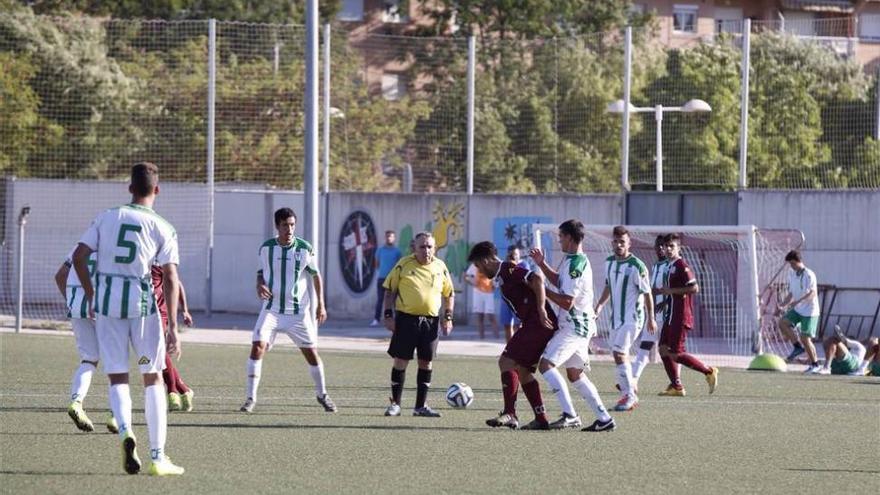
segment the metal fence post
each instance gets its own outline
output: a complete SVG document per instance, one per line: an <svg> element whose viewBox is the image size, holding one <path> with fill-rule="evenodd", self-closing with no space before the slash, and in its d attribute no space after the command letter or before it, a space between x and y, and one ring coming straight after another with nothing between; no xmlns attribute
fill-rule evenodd
<svg viewBox="0 0 880 495"><path fill-rule="evenodd" d="M468 39L467 90L467 173L467 194L472 196L474 185L474 123L475 101L475 38L472 34Z"/></svg>
<svg viewBox="0 0 880 495"><path fill-rule="evenodd" d="M747 174L748 140L749 87L750 55L750 42L751 20L747 18L743 22L742 45L741 82L741 113L740 136L739 165L739 181L738 186L740 190L744 190L748 187Z"/></svg>
<svg viewBox="0 0 880 495"><path fill-rule="evenodd" d="M216 88L216 19L210 19L208 23L208 82L207 109L208 113L207 126L207 182L209 209L208 247L205 285L206 303L205 309L207 316L211 316L212 308L212 288L214 240L215 216L215 114Z"/></svg>
<svg viewBox="0 0 880 495"><path fill-rule="evenodd" d="M319 48L318 37L319 22L318 15L318 0L307 0L306 8L305 93L305 136L304 149L305 153L304 170L304 218L305 228L303 237L317 247L319 241L318 164L318 52Z"/></svg>
<svg viewBox="0 0 880 495"><path fill-rule="evenodd" d="M631 97L630 99L631 87L632 51L632 26L627 26L625 32L624 71L624 92L623 99L624 103L622 131L621 170L621 187L624 192L629 191L630 187L628 175L629 153L629 134Z"/></svg>
<svg viewBox="0 0 880 495"><path fill-rule="evenodd" d="M19 228L18 259L17 301L16 314L15 332L20 333L22 329L23 313L24 272L25 232L25 227L27 223L27 218L30 212L30 206L24 206L21 210L18 220Z"/></svg>

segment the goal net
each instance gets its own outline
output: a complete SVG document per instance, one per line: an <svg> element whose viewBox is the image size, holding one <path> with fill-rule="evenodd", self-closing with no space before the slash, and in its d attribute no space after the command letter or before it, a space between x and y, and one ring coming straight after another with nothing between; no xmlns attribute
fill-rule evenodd
<svg viewBox="0 0 880 495"><path fill-rule="evenodd" d="M695 273L700 289L694 300L694 328L688 335L688 351L700 354L714 354L712 362L724 365L743 365L754 354L762 352L786 353L785 345L776 327L776 302L788 292L784 258L787 251L800 248L804 242L803 234L796 230L761 229L751 226L627 226L632 241L631 252L651 268L657 259L654 247L656 236L676 232L682 237L682 255ZM592 266L595 297L599 297L604 286L603 270L605 259L613 254L611 244L613 226L587 225L583 245ZM557 224L534 224L537 242L544 250L551 266L557 266L563 257L556 239ZM598 320L598 345L607 347L610 321L604 313ZM548 246L547 238L554 240Z"/></svg>

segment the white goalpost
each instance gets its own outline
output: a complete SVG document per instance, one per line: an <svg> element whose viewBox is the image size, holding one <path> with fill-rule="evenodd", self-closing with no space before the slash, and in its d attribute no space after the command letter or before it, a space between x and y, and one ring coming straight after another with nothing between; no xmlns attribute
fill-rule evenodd
<svg viewBox="0 0 880 495"><path fill-rule="evenodd" d="M749 225L745 226L627 226L632 243L631 252L651 268L657 259L653 245L657 236L676 232L682 237L682 256L695 272L700 288L694 302L695 328L689 333L688 347L691 352L714 355L713 362L728 365L740 365L753 355L764 352L785 353L785 348L776 328L776 300L787 291L787 278L784 273L786 252L803 246L804 235L798 230L763 229ZM613 254L611 246L613 225L587 225L583 246L592 266L595 298L599 297L604 286L603 266L606 258ZM556 238L557 224L533 224L536 246L543 248L552 266L563 258ZM598 319L599 337L607 339L610 328L609 320L604 315Z"/></svg>

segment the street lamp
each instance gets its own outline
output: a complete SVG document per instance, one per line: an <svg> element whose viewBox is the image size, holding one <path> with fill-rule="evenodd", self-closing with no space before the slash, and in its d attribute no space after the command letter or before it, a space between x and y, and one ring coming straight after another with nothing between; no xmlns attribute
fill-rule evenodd
<svg viewBox="0 0 880 495"><path fill-rule="evenodd" d="M711 106L706 102L699 99L691 99L681 106L672 107L670 106L656 105L652 107L636 107L630 104L628 109L630 113L641 113L654 112L656 124L656 191L663 191L663 175L662 162L663 158L662 147L662 120L664 112L683 112L687 113L702 112L711 112ZM623 100L617 100L608 104L607 108L607 112L612 113L624 113L626 107Z"/></svg>

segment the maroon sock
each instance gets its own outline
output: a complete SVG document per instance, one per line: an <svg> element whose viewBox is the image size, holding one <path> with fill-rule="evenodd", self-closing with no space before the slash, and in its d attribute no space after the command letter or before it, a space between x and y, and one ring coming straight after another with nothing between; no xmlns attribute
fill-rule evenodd
<svg viewBox="0 0 880 495"><path fill-rule="evenodd" d="M706 375L711 373L711 369L707 367L700 361L695 357L687 353L679 353L676 360L679 363L703 374Z"/></svg>
<svg viewBox="0 0 880 495"><path fill-rule="evenodd" d="M522 389L528 400L535 414L536 420L540 422L547 423L548 419L546 415L539 384L537 380L533 380L529 382L521 384Z"/></svg>
<svg viewBox="0 0 880 495"><path fill-rule="evenodd" d="M166 352L165 359L165 368L162 373L164 382L165 382L167 393L179 393L174 375L175 375L176 370L170 357Z"/></svg>
<svg viewBox="0 0 880 495"><path fill-rule="evenodd" d="M520 385L518 372L512 370L501 372L502 393L504 400L504 413L516 416L515 404L516 404L518 390Z"/></svg>
<svg viewBox="0 0 880 495"><path fill-rule="evenodd" d="M678 367L671 357L665 356L661 358L666 372L672 386L678 389L682 389L679 373Z"/></svg>

